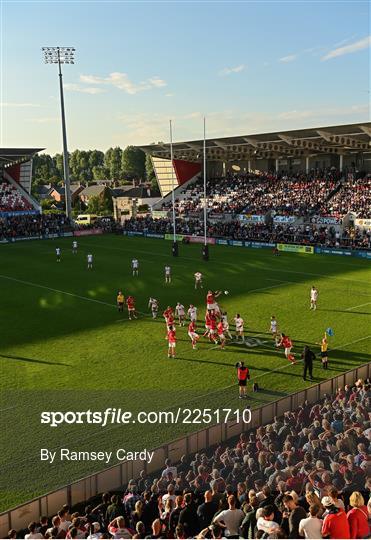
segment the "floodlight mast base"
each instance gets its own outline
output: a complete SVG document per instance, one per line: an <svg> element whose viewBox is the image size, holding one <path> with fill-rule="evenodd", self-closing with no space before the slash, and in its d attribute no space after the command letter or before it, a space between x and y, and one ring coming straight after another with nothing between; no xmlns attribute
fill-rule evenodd
<svg viewBox="0 0 371 540"><path fill-rule="evenodd" d="M209 259L209 248L208 244L206 244L202 246L202 256L203 260L208 261Z"/></svg>

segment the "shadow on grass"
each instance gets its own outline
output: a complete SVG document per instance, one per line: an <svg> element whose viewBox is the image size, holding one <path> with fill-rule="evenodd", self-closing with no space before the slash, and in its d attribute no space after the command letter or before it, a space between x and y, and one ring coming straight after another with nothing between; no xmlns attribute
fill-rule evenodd
<svg viewBox="0 0 371 540"><path fill-rule="evenodd" d="M25 362L37 363L42 364L60 366L66 366L70 367L71 365L66 363L49 361L45 360L35 359L19 356L12 355L0 354L0 357L6 359L15 360L19 360Z"/></svg>

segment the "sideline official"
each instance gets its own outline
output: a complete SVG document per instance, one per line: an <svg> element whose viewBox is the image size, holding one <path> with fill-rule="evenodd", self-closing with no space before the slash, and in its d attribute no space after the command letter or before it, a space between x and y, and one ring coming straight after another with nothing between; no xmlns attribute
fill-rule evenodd
<svg viewBox="0 0 371 540"><path fill-rule="evenodd" d="M241 399L246 398L246 392L247 380L250 380L250 375L249 370L246 365L245 367L243 360L242 362L237 363L235 367L237 368L237 374L239 389L239 398Z"/></svg>

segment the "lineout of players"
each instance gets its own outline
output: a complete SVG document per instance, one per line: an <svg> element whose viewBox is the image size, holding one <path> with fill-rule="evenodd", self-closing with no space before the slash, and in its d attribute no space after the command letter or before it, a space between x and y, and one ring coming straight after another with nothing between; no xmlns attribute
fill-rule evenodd
<svg viewBox="0 0 371 540"><path fill-rule="evenodd" d="M177 302L175 310L169 305L163 313L167 332L165 338L168 342L168 358L175 358L176 345L177 341L175 321L176 316L179 327L184 327L189 319L187 333L193 349L197 349L198 342L201 337L197 331L198 312L197 307L191 303L186 313L185 307L181 302ZM224 292L208 290L206 297L205 322L205 330L202 337L206 338L217 347L224 351L228 339L233 340L229 325L227 312L221 310L217 300ZM269 330L277 348L282 347L286 358L292 364L296 364L295 355L292 351L293 343L290 337L284 333L279 331L278 322L273 314L270 320ZM129 320L137 319L137 314L134 297L130 295L125 299L123 292L119 289L116 299L118 311L122 313L126 304ZM321 341L317 343L321 349L320 355L324 369L328 369L328 348L327 331L334 332L329 328L325 333ZM237 342L245 343L244 320L237 312L234 319L236 333L235 338ZM156 298L150 296L148 304L153 319L158 319L159 303ZM317 310L318 289L313 285L310 291L310 310ZM197 270L194 274L194 289L203 288L203 274ZM170 265L165 265L164 270L165 284L172 284L172 271ZM139 262L137 258L132 258L131 267L133 277L139 277ZM87 270L93 269L93 254L87 253ZM58 245L55 249L57 263L61 263L61 249ZM78 244L75 239L72 243L72 254L76 255L78 251ZM228 291L224 291L225 295L229 295Z"/></svg>

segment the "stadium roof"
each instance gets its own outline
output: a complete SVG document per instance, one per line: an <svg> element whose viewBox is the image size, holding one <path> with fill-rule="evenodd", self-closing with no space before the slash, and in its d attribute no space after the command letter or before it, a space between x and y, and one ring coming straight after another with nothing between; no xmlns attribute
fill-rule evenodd
<svg viewBox="0 0 371 540"><path fill-rule="evenodd" d="M356 124L330 126L297 130L235 136L206 139L206 153L209 160L235 161L261 157L266 158L295 157L323 154L347 154L371 151L370 145L371 135L371 122L364 122ZM173 143L173 158L191 161L198 161L202 158L203 146L203 140L196 140ZM170 143L159 143L140 147L141 149L155 157L170 159Z"/></svg>
<svg viewBox="0 0 371 540"><path fill-rule="evenodd" d="M37 153L45 149L43 148L0 148L0 165L7 166L26 161L28 161Z"/></svg>

